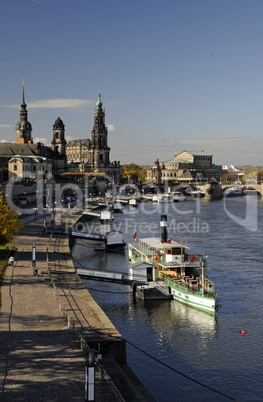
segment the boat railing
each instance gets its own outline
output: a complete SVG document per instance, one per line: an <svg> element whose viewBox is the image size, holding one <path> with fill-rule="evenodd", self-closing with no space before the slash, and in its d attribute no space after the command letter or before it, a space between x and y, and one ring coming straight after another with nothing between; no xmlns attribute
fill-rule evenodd
<svg viewBox="0 0 263 402"><path fill-rule="evenodd" d="M175 279L167 277L169 276L164 276L164 283L172 285L176 285L177 288L183 291L185 291L189 289L189 285L186 283L180 282L180 279ZM197 292L192 292L195 293Z"/></svg>
<svg viewBox="0 0 263 402"><path fill-rule="evenodd" d="M132 254L132 259L133 259L137 261L145 261L147 258L147 262L150 263L154 263L158 262L161 263L165 263L165 258L160 257L156 255L157 254L152 255L150 254L136 255ZM156 258L155 260L156 256L158 257L157 260Z"/></svg>
<svg viewBox="0 0 263 402"><path fill-rule="evenodd" d="M185 282L184 283L182 279L174 278L172 278L166 275L165 274L163 279L165 283L172 286L176 285L176 287L180 290L184 291L188 290L192 293L197 295L201 295L201 294L206 297L217 297L216 293L215 291L210 289L208 292L205 288L205 292L203 294L202 289L201 290L198 286L198 289L193 288L195 287L191 287L190 283Z"/></svg>

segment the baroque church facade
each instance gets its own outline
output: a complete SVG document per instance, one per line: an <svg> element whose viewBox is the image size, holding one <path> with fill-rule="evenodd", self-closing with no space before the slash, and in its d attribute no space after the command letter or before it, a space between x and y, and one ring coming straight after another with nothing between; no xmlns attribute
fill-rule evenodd
<svg viewBox="0 0 263 402"><path fill-rule="evenodd" d="M108 133L105 124L105 111L102 106L100 95L94 112L94 124L91 135L91 139L83 140L75 140L68 143L65 138L65 126L59 115L53 125L53 138L51 142L51 148L41 143L34 144L32 133L32 126L28 119L27 106L25 102L24 85L23 86L23 97L20 112L20 119L16 125L16 143L0 143L0 181L8 180L8 172L10 177L17 177L21 179L28 178L33 179L43 178L56 177L60 174L66 172L70 172L74 173L78 172L108 175L118 185L122 179L122 168L119 162L110 163L110 149L108 145ZM32 169L30 169L30 163L32 163ZM39 168L35 165L39 162Z"/></svg>
<svg viewBox="0 0 263 402"><path fill-rule="evenodd" d="M108 144L108 131L105 122L105 110L102 103L100 91L99 90L98 99L94 113L94 124L91 131L91 139L71 140L66 146L66 156L67 158L69 171L93 173L102 173L112 178L115 184L120 184L122 180L122 167L119 161L110 162L110 148Z"/></svg>
<svg viewBox="0 0 263 402"><path fill-rule="evenodd" d="M7 181L11 178L23 180L26 179L34 180L41 179L48 179L65 171L67 167L67 162L65 152L60 153L58 149L49 147L39 142L35 144L32 135L32 126L28 119L27 103L25 103L24 84L23 86L23 94L20 112L20 119L17 123L15 128L16 132L16 142L5 142L0 144L0 157L1 181ZM58 118L53 127L53 133L56 133L56 125L59 118Z"/></svg>

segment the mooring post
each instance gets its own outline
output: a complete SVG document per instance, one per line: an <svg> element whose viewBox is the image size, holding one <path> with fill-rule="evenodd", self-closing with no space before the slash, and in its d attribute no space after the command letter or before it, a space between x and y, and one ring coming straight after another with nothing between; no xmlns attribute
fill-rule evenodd
<svg viewBox="0 0 263 402"><path fill-rule="evenodd" d="M95 357L96 349L88 349L87 351L85 369L85 402L88 401L95 401Z"/></svg>
<svg viewBox="0 0 263 402"><path fill-rule="evenodd" d="M132 284L132 288L133 298L135 301L136 297L136 282L133 282Z"/></svg>

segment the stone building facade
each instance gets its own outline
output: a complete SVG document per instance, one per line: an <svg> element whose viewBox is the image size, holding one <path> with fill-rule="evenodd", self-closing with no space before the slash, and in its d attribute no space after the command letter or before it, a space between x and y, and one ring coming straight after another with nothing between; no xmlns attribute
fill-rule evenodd
<svg viewBox="0 0 263 402"><path fill-rule="evenodd" d="M42 171L45 178L47 173L51 176L55 176L65 171L67 166L67 163L65 149L66 142L64 136L64 125L60 118L56 120L53 126L53 135L52 148L49 147L39 142L34 144L32 136L32 126L28 119L28 115L27 106L25 102L24 85L23 86L23 98L20 111L20 119L16 125L16 143L0 143L0 149L1 181L6 181L12 176L32 178L36 176L36 171L38 171L38 177ZM48 165L48 169L41 167L41 171L38 170L41 162ZM15 167L21 169L21 172L11 170ZM33 159L38 160L37 170ZM32 168L32 172L29 171L30 165ZM17 159L17 163L13 162ZM49 168L50 165L52 169Z"/></svg>
<svg viewBox="0 0 263 402"><path fill-rule="evenodd" d="M17 155L13 157L8 161L9 180L11 179L20 180L30 179L32 180L45 179L49 178L52 173L52 165L49 159L39 156L23 156Z"/></svg>
<svg viewBox="0 0 263 402"><path fill-rule="evenodd" d="M24 168L21 166L21 173L28 171L29 165L33 168L34 164L28 165L25 157L33 158L36 157L46 158L48 164L51 164L52 168L49 175L56 178L60 174L69 171L74 173L79 172L98 173L110 176L115 185L121 183L122 179L122 167L119 162L110 162L110 148L108 145L108 132L105 123L105 114L99 91L99 95L94 114L94 125L91 132L91 139L70 141L68 144L65 138L65 126L59 115L53 125L53 138L51 142L51 148L39 142L34 144L32 136L32 126L28 119L27 106L25 102L24 84L23 87L23 97L20 112L20 119L16 125L16 143L0 143L0 178L1 182L7 181L9 174L9 168L16 165L13 159L9 165L9 160L15 157L18 162L17 167L24 163ZM15 177L15 172L10 170L10 176ZM36 175L33 169L32 178Z"/></svg>
<svg viewBox="0 0 263 402"><path fill-rule="evenodd" d="M53 175L56 176L66 171L67 169L66 144L67 144L65 137L65 127L63 122L61 119L59 114L58 117L54 123L53 128L53 138L51 142L51 147L55 163L53 163Z"/></svg>
<svg viewBox="0 0 263 402"><path fill-rule="evenodd" d="M174 160L170 160L163 162L156 161L152 167L147 170L146 183L154 183L159 185L165 181L169 181L181 183L202 182L208 181L215 178L218 182L223 174L222 166L213 164L211 154L207 154L203 151L199 151L195 152L191 151L183 151L175 156Z"/></svg>

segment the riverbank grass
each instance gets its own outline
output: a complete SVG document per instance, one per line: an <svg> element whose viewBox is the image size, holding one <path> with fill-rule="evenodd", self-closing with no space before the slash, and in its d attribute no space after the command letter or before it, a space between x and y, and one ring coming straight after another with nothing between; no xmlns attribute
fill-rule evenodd
<svg viewBox="0 0 263 402"><path fill-rule="evenodd" d="M17 250L17 248L16 247L4 246L0 246L0 306L1 308L2 301L1 286L4 273L6 268L8 264L8 260L10 256L14 256L14 255Z"/></svg>

